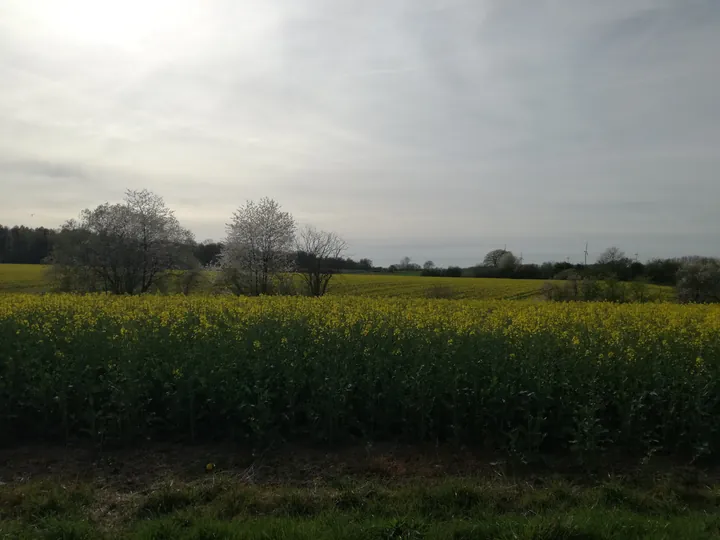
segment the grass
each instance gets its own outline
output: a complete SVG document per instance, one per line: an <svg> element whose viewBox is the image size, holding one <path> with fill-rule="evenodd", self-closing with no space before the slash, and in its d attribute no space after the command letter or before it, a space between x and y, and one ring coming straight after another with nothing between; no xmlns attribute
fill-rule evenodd
<svg viewBox="0 0 720 540"><path fill-rule="evenodd" d="M48 289L48 284L45 273L48 267L40 265L0 264L0 293L7 292L36 293L42 292Z"/></svg>
<svg viewBox="0 0 720 540"><path fill-rule="evenodd" d="M345 296L386 297L413 298L436 297L455 299L518 299L539 296L543 282L539 280L526 280L483 278L458 278L386 275L370 275L342 274L334 277L328 295Z"/></svg>
<svg viewBox="0 0 720 540"><path fill-rule="evenodd" d="M507 466L485 463L485 470L449 475L450 455L438 459L421 449L398 456L387 450L370 451L359 459L356 452L325 455L318 450L307 453L295 448L253 459L238 469L230 464L237 451L223 455L215 472L209 473L187 456L197 457L196 449L178 447L172 460L148 449L144 463L123 460L121 453L88 456L70 466L47 449L39 451L54 464L52 472L28 474L27 468L0 467L0 538L25 539L328 539L505 539L509 540L710 539L720 534L720 489L713 471L672 467L662 474L649 467L618 473L606 471L593 474L510 472ZM396 467L381 474L373 464L382 458ZM97 464L112 458L119 473ZM435 472L424 469L432 464Z"/></svg>

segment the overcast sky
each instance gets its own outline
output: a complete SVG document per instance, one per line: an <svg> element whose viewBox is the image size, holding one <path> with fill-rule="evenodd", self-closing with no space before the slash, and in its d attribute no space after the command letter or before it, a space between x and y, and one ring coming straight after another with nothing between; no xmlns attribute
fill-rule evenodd
<svg viewBox="0 0 720 540"><path fill-rule="evenodd" d="M473 264L491 248L506 245L529 261L569 258L582 261L585 240L590 242L591 258L612 243L641 258L688 254L720 255L720 2L716 0L223 0L62 0L4 0L0 5L0 223L56 227L86 207L120 200L126 188L148 188L160 194L199 239L224 237L224 226L234 209L248 199L272 196L299 221L339 232L351 244L350 254L388 264L407 254L419 263L432 258L437 264Z"/></svg>

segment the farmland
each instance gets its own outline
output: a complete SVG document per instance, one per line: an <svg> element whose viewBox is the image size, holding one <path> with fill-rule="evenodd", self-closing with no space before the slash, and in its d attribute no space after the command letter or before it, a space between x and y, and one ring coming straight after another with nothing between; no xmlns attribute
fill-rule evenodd
<svg viewBox="0 0 720 540"><path fill-rule="evenodd" d="M517 299L538 296L543 281L535 280L455 278L429 278L417 276L368 275L341 274L335 277L328 294L338 296L350 296L420 298L435 295L445 295L454 299Z"/></svg>
<svg viewBox="0 0 720 540"><path fill-rule="evenodd" d="M342 296L354 295L374 297L393 297L422 298L433 294L444 295L459 299L497 299L530 297L538 294L543 281L535 280L450 278L428 278L417 276L358 274L339 274L332 280L329 295ZM50 290L51 286L46 277L47 267L40 265L7 265L0 265L0 292L38 292ZM204 283L198 291L202 293L212 292L210 284ZM211 272L206 272L208 280L214 276ZM298 279L297 286L302 285Z"/></svg>
<svg viewBox="0 0 720 540"><path fill-rule="evenodd" d="M336 442L356 439L451 440L529 455L559 451L581 456L609 448L700 456L717 452L720 430L714 420L720 412L720 308L704 306L524 303L508 301L448 301L387 299L267 297L261 298L51 296L7 295L0 307L0 340L9 345L0 349L0 430L18 439L84 437L100 441L131 441L141 438L181 437L193 441L221 436L260 444L274 438Z"/></svg>
<svg viewBox="0 0 720 540"><path fill-rule="evenodd" d="M716 538L720 530L720 474L715 467L720 447L720 307L663 303L625 304L538 301L538 281L374 275L337 275L330 294L322 298L268 296L256 298L204 294L131 296L35 294L49 289L41 267L0 266L0 434L0 538L158 539L162 538L435 539L482 538L528 539Z"/></svg>
<svg viewBox="0 0 720 540"><path fill-rule="evenodd" d="M42 265L0 264L0 293L7 292L41 292L47 289L48 285L46 278L47 267Z"/></svg>
<svg viewBox="0 0 720 540"><path fill-rule="evenodd" d="M333 278L328 291L328 296L358 296L380 298L435 298L484 300L541 298L542 280L505 279L489 278L453 278L379 274L338 274ZM0 264L0 293L29 293L48 292L52 290L52 286L47 277L47 267L40 265L22 265ZM212 283L216 275L208 270L195 290L195 294L207 295L220 292ZM667 300L672 298L672 288L652 285L648 287L651 298ZM302 282L298 276L294 282L299 291L302 287Z"/></svg>

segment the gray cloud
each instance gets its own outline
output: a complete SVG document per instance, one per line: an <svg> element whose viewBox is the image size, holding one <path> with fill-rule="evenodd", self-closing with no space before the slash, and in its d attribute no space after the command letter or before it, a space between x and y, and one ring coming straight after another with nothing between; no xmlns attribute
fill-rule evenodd
<svg viewBox="0 0 720 540"><path fill-rule="evenodd" d="M504 243L530 260L570 257L579 261L587 239L597 252L610 243L642 256L717 253L720 148L720 74L715 67L720 41L720 5L713 0L544 0L406 0L355 2L350 0L240 1L116 2L97 10L91 0L70 0L72 16L43 2L12 0L0 7L0 150L0 221L55 226L87 206L121 198L124 188L147 187L161 193L198 237L220 238L232 210L249 198L274 196L300 220L342 233L356 254L387 263L403 255L444 264L477 262L488 249Z"/></svg>

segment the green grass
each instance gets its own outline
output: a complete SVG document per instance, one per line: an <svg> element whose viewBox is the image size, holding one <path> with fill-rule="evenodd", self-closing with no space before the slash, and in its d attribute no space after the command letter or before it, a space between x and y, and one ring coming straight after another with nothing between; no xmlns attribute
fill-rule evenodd
<svg viewBox="0 0 720 540"><path fill-rule="evenodd" d="M405 298L444 297L452 299L517 299L539 296L543 282L539 280L526 280L483 278L460 278L409 276L401 275L361 275L341 274L335 276L330 286L328 294L334 296L394 297Z"/></svg>
<svg viewBox="0 0 720 540"><path fill-rule="evenodd" d="M690 483L678 477L611 477L579 481L571 476L483 476L389 479L366 474L335 477L324 472L302 482L254 482L250 476L232 470L186 478L169 475L135 489L125 485L126 478L90 478L79 481L56 476L38 480L12 482L0 485L0 539L136 539L140 540L267 539L505 539L509 540L710 539L720 535L720 491L717 484Z"/></svg>
<svg viewBox="0 0 720 540"><path fill-rule="evenodd" d="M7 292L13 292L32 293L43 292L49 288L48 282L46 276L47 267L43 265L0 264L0 293Z"/></svg>

